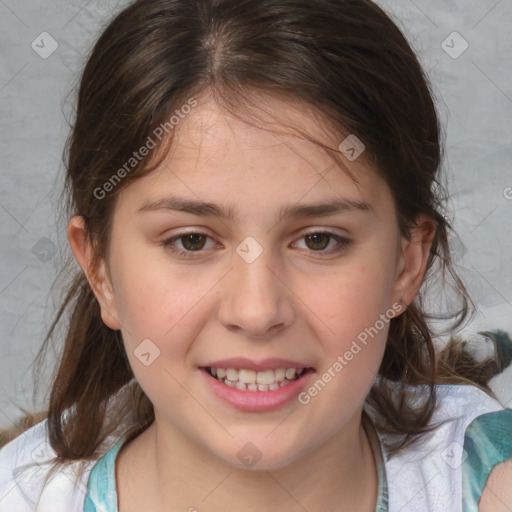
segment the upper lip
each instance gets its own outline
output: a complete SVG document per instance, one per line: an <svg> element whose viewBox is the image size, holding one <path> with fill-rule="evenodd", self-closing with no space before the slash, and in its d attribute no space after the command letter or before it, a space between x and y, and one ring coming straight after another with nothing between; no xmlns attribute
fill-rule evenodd
<svg viewBox="0 0 512 512"><path fill-rule="evenodd" d="M205 367L222 368L247 369L257 371L262 371L270 369L285 368L285 369L290 368L302 369L311 368L311 366L295 361L287 360L279 358L270 358L262 360L258 362L252 360L244 357L239 357L233 358L213 361L202 366Z"/></svg>

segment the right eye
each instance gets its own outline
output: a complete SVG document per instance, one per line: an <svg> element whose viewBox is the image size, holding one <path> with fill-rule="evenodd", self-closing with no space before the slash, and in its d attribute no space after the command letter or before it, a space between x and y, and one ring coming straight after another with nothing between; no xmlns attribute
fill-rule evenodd
<svg viewBox="0 0 512 512"><path fill-rule="evenodd" d="M180 256L187 257L194 257L192 253L197 252L204 252L202 250L206 244L206 240L212 238L204 233L198 232L188 232L179 234L161 241L160 244L165 248L169 249ZM176 242L180 242L184 249L176 248Z"/></svg>

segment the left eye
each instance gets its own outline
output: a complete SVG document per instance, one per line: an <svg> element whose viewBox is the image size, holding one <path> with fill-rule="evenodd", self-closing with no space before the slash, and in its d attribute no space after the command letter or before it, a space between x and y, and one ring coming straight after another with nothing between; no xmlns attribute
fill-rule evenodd
<svg viewBox="0 0 512 512"><path fill-rule="evenodd" d="M307 234L301 237L300 240L304 239L306 242L307 248L315 252L323 251L327 253L334 252L341 250L346 247L350 243L347 239L333 233L327 232L315 232L313 233ZM325 251L326 248L332 240L335 240L336 244L333 248Z"/></svg>

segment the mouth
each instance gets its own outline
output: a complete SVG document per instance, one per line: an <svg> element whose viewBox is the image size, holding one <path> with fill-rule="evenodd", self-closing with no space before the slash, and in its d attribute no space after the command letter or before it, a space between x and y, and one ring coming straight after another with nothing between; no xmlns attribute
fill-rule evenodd
<svg viewBox="0 0 512 512"><path fill-rule="evenodd" d="M306 374L311 373L315 370L309 367L297 368L283 368L267 369L262 371L240 368L202 367L201 369L213 378L225 385L243 391L258 392L265 392L274 391L280 388L285 387L299 379Z"/></svg>

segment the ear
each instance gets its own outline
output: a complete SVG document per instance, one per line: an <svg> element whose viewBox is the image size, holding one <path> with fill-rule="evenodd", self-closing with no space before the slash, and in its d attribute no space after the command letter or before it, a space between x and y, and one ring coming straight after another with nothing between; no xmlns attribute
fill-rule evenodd
<svg viewBox="0 0 512 512"><path fill-rule="evenodd" d="M67 231L68 240L75 257L82 270L87 278L92 289L99 303L103 322L110 328L116 330L120 329L120 326L113 287L106 268L106 263L103 258L95 270L93 266L93 249L86 233L84 217L78 216L73 216L68 224Z"/></svg>
<svg viewBox="0 0 512 512"><path fill-rule="evenodd" d="M436 234L436 224L434 220L425 214L420 214L416 219L416 223L409 229L410 237L410 241L402 237L401 244L401 249L393 295L395 301L400 302L404 309L411 303L418 292L424 280L426 269L431 247Z"/></svg>

